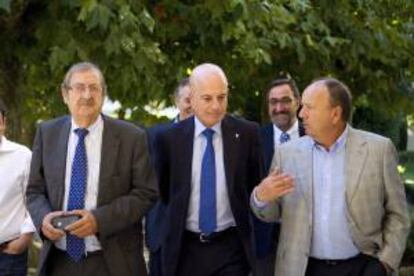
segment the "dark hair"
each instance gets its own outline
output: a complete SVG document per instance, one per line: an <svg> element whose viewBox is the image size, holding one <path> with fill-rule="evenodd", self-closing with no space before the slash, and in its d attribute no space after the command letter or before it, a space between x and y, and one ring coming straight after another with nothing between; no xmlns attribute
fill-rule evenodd
<svg viewBox="0 0 414 276"><path fill-rule="evenodd" d="M7 113L7 108L5 104L1 98L0 101L0 112L3 117L5 117L6 111Z"/></svg>
<svg viewBox="0 0 414 276"><path fill-rule="evenodd" d="M313 83L321 81L326 87L329 93L330 98L330 102L332 106L340 106L342 109L342 118L344 122L348 122L351 120L352 102L352 95L349 88L342 82L337 79L330 77L325 77L317 79L312 82Z"/></svg>
<svg viewBox="0 0 414 276"><path fill-rule="evenodd" d="M174 92L174 97L177 98L181 95L179 95L181 89L184 87L189 85L189 78L187 77L183 79L179 82L179 83Z"/></svg>
<svg viewBox="0 0 414 276"><path fill-rule="evenodd" d="M61 85L62 90L67 90L69 87L69 83L71 79L73 74L77 72L92 71L93 71L97 72L103 92L104 96L107 92L107 88L105 80L102 72L97 65L94 64L90 62L78 62L80 63L73 64L66 73L64 77L64 79Z"/></svg>
<svg viewBox="0 0 414 276"><path fill-rule="evenodd" d="M293 78L288 77L286 78L282 78L274 79L270 84L268 87L266 95L266 102L268 99L268 97L271 90L275 87L287 84L289 86L293 93L293 96L297 99L301 98L300 97L300 95L299 90Z"/></svg>

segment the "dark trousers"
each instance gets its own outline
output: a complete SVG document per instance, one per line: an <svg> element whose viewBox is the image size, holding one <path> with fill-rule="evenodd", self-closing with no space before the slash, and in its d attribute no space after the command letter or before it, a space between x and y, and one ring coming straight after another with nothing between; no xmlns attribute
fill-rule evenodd
<svg viewBox="0 0 414 276"><path fill-rule="evenodd" d="M333 261L317 260L319 259L309 258L308 266L307 267L306 276L371 276L386 276L387 274L385 269L379 260L373 257L362 254L357 255L357 256L347 260Z"/></svg>
<svg viewBox="0 0 414 276"><path fill-rule="evenodd" d="M0 275L3 276L26 276L27 274L27 251L24 252L24 253L17 255L8 254L0 252Z"/></svg>
<svg viewBox="0 0 414 276"><path fill-rule="evenodd" d="M229 231L216 239L207 242L203 242L196 236L187 232L184 235L183 244L180 256L180 261L178 267L178 273L175 275L184 276L246 276L250 273L250 268L243 245L236 231Z"/></svg>
<svg viewBox="0 0 414 276"><path fill-rule="evenodd" d="M109 272L105 261L102 252L91 253L78 262L74 262L68 255L67 253L58 249L53 247L48 258L47 262L47 266L46 275L51 276L109 276Z"/></svg>
<svg viewBox="0 0 414 276"><path fill-rule="evenodd" d="M149 276L160 276L162 275L161 266L161 249L157 250L152 252L150 252L149 263Z"/></svg>

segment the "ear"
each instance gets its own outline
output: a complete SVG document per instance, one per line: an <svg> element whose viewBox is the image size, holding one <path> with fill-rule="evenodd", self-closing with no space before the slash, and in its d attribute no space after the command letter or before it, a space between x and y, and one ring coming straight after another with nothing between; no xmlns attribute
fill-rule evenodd
<svg viewBox="0 0 414 276"><path fill-rule="evenodd" d="M338 105L339 106L334 107L332 110L332 120L334 124L338 124L341 120L342 122L342 114L343 112L342 107Z"/></svg>
<svg viewBox="0 0 414 276"><path fill-rule="evenodd" d="M61 89L61 93L63 100L63 101L66 105L68 102L68 98L67 100L68 94L67 90L63 89Z"/></svg>

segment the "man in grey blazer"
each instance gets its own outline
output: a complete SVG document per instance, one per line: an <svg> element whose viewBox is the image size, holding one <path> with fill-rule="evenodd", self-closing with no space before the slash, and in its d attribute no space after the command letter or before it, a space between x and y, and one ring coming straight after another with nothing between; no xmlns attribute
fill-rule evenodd
<svg viewBox="0 0 414 276"><path fill-rule="evenodd" d="M34 143L30 177L27 192L27 202L29 211L43 242L40 256L39 275L74 275L78 276L99 275L147 275L143 254L141 219L157 198L157 194L155 173L150 161L146 136L145 132L131 124L101 115L102 104L106 93L106 86L102 73L96 65L86 62L73 65L67 73L62 84L62 96L70 112L70 116L66 116L42 123L38 127ZM53 222L63 216L68 219L67 215L76 215L77 220L67 226L61 227Z"/></svg>
<svg viewBox="0 0 414 276"><path fill-rule="evenodd" d="M352 128L348 123L351 113L351 95L348 88L338 80L331 78L324 78L316 81L306 88L302 97L303 107L299 115L303 120L307 136L280 147L274 157L272 166L276 169L256 187L252 194L251 201L252 209L259 218L265 221L274 221L281 218L282 223L280 241L277 252L276 275L293 276L331 275L340 276L370 275L374 276L389 275L397 271L404 251L410 224L404 189L397 170L397 154L391 141L385 137Z"/></svg>

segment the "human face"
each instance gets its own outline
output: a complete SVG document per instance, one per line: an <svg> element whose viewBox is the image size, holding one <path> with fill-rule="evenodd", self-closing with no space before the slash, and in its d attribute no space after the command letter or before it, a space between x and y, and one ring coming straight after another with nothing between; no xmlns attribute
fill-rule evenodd
<svg viewBox="0 0 414 276"><path fill-rule="evenodd" d="M341 108L338 106L331 106L329 93L325 85L319 82L312 84L306 88L302 96L302 108L299 115L303 120L303 124L307 135L311 136L316 142L329 147L334 142L337 137L338 130L343 127L344 124L341 119Z"/></svg>
<svg viewBox="0 0 414 276"><path fill-rule="evenodd" d="M180 88L178 95L175 99L175 104L179 111L179 116L180 120L183 120L187 118L192 115L192 111L191 107L190 96L191 91L189 85Z"/></svg>
<svg viewBox="0 0 414 276"><path fill-rule="evenodd" d="M69 87L62 90L62 94L64 101L68 107L71 114L76 123L83 127L87 127L95 122L101 111L104 99L102 86L101 85L99 76L97 71L92 70L88 70L84 71L74 72L69 81Z"/></svg>
<svg viewBox="0 0 414 276"><path fill-rule="evenodd" d="M294 93L288 84L284 84L273 87L269 92L268 95L268 110L269 116L274 124L282 131L286 131L290 129L296 121L296 115L299 105L298 100L294 97Z"/></svg>
<svg viewBox="0 0 414 276"><path fill-rule="evenodd" d="M191 88L191 106L196 117L207 127L211 127L223 119L227 109L227 103L228 91L226 82L223 80L222 75L211 73L205 76L201 79L200 75Z"/></svg>

